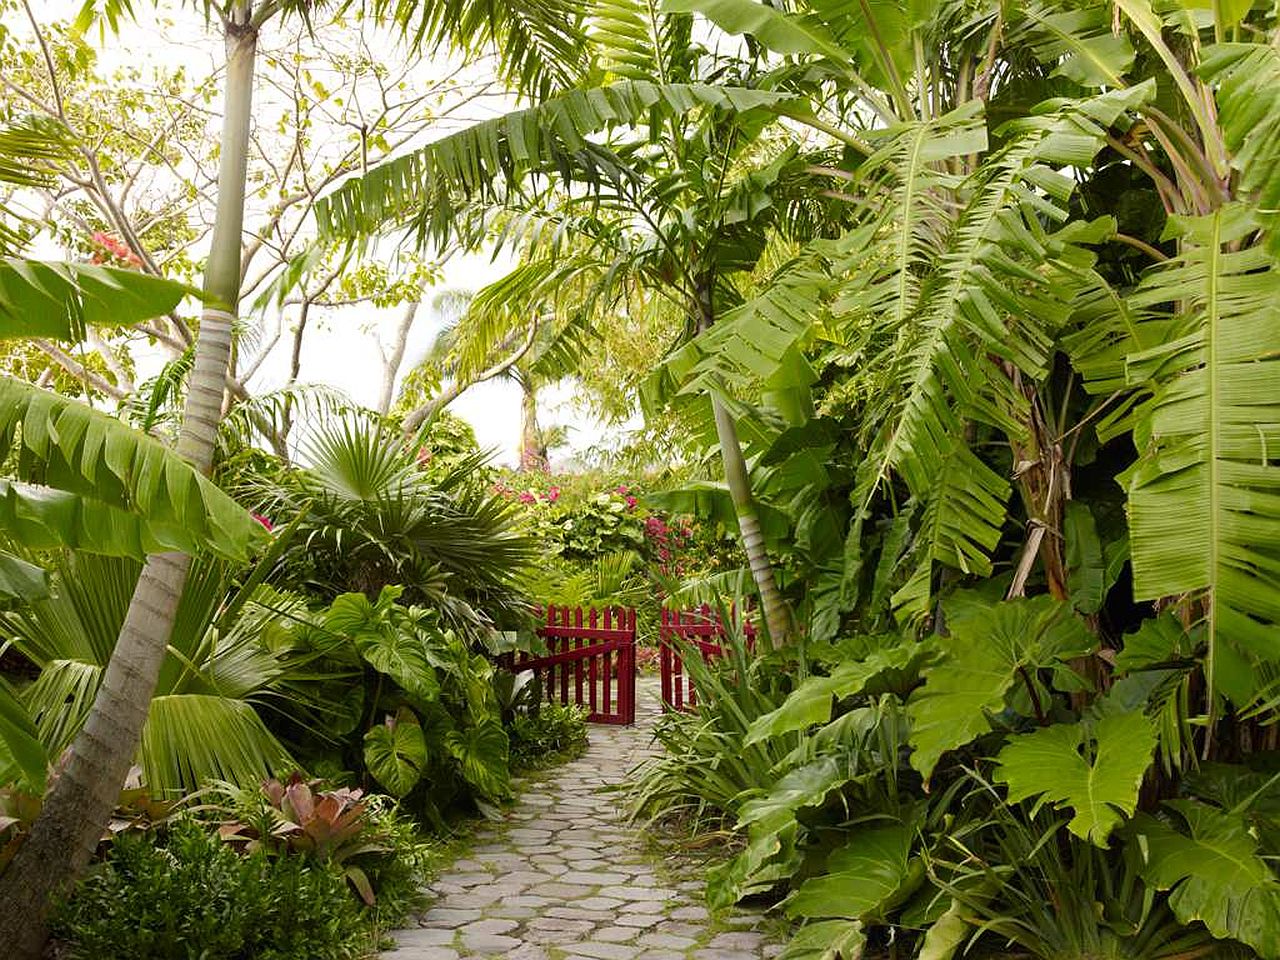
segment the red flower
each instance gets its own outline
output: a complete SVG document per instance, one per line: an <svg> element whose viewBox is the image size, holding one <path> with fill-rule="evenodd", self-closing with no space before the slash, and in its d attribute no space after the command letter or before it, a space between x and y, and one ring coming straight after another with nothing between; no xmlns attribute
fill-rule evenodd
<svg viewBox="0 0 1280 960"><path fill-rule="evenodd" d="M520 493L518 498L521 503L527 504L536 502L538 498L532 491L525 491Z"/></svg>
<svg viewBox="0 0 1280 960"><path fill-rule="evenodd" d="M626 505L629 510L635 509L638 503L637 497L629 495L625 499Z"/></svg>
<svg viewBox="0 0 1280 960"><path fill-rule="evenodd" d="M259 522L268 532L273 531L274 526L270 519L262 515L254 513L252 514L253 518Z"/></svg>

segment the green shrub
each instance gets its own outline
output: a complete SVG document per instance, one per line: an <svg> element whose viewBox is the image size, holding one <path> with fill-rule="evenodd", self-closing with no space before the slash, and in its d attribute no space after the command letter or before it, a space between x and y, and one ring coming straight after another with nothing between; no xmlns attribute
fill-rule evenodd
<svg viewBox="0 0 1280 960"><path fill-rule="evenodd" d="M368 926L341 873L308 857L269 857L263 851L244 857L192 820L181 820L159 839L154 835L121 836L112 845L108 856L57 911L53 919L53 934L69 944L71 957L99 960L234 960L251 957L255 960L339 960L360 955L369 940Z"/></svg>
<svg viewBox="0 0 1280 960"><path fill-rule="evenodd" d="M519 766L527 768L540 766L560 760L581 750L586 745L587 735L585 715L581 708L556 704L542 704L536 712L515 715L510 730L512 760Z"/></svg>

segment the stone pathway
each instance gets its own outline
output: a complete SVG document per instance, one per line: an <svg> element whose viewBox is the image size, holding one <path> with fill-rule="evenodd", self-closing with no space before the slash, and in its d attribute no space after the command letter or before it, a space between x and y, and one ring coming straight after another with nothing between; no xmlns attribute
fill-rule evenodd
<svg viewBox="0 0 1280 960"><path fill-rule="evenodd" d="M386 960L458 960L462 957L503 957L509 960L770 960L782 950L762 929L758 913L711 918L702 903L701 879L665 881L642 848L639 833L624 822L617 795L600 790L623 780L628 770L652 753L650 730L659 710L656 684L650 679L639 684L636 727L590 726L590 746L581 758L525 783L521 797L503 821L481 826L468 859L458 861L430 886L434 900L415 928L395 932L397 948L381 955Z"/></svg>

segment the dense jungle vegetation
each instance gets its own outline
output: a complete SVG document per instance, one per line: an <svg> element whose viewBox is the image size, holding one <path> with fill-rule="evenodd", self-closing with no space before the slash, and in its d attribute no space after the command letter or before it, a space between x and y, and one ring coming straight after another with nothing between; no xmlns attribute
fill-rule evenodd
<svg viewBox="0 0 1280 960"><path fill-rule="evenodd" d="M0 326L6 371L0 382L0 671L0 941L38 957L50 922L87 956L143 955L122 930L92 921L102 903L156 911L147 883L175 904L215 873L253 922L218 930L220 956L353 956L409 908L423 836L509 797L512 754L573 747L582 727L493 665L496 655L531 641L533 603L735 604L755 611L759 635L711 664L691 655L700 707L660 721L663 756L637 773L631 798L637 817L728 836L733 855L711 870L712 905L763 898L797 923L785 957L1280 958L1280 159L1280 9L1261 0L827 0L209 1L200 5L227 52L215 79L170 74L160 95L95 64L146 3L93 0L56 23L11 0L0 4ZM404 307L376 410L298 378L308 311L341 303ZM644 413L629 441L603 444L587 477L548 473L554 431L538 426L538 391L566 382L609 423ZM520 470L495 472L446 408L473 384L503 377L524 397ZM449 305L447 330L413 370L400 370L414 313L449 255L474 249L511 257L513 269ZM429 56L487 60L510 102L480 122L451 122ZM351 121L352 96L320 81L312 43L352 91L369 82L382 111ZM325 925L253 900L262 885L292 884L300 911L340 902ZM277 340L294 346L288 383L260 391L252 377ZM254 107L255 78L269 77L291 106ZM158 376L135 376L141 344L167 357ZM383 39L350 52L351 31L376 28ZM70 885L105 854L110 862L66 900ZM289 30L288 57L258 45ZM327 154L314 132L340 128ZM180 812L195 790L205 812Z"/></svg>

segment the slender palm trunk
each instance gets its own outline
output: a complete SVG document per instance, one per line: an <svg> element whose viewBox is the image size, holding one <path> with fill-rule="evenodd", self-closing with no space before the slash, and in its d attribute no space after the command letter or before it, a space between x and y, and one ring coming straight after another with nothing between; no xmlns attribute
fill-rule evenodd
<svg viewBox="0 0 1280 960"><path fill-rule="evenodd" d="M521 379L522 394L521 413L521 433L519 457L520 469L524 471L547 471L549 467L547 448L537 421L537 394L536 389L527 376Z"/></svg>
<svg viewBox="0 0 1280 960"><path fill-rule="evenodd" d="M84 727L71 746L64 768L53 782L32 831L0 880L0 940L8 949L11 960L35 960L43 946L50 898L71 884L86 867L102 835L136 753L191 560L178 552L150 556L140 577L121 632ZM203 311L178 451L205 473L211 466L216 428L221 414L232 339L232 325L240 288L240 256L253 77L256 52L256 26L251 22L252 0L235 3L225 29L228 62L224 124L221 143L218 206L204 286L212 304Z"/></svg>
<svg viewBox="0 0 1280 960"><path fill-rule="evenodd" d="M762 611L771 641L776 645L784 645L791 638L791 616L778 588L772 563L767 553L751 488L750 478L733 418L722 402L713 394L711 400L725 478L738 521L743 547L753 579L760 597ZM710 289L705 287L699 291L699 306L698 328L701 333L715 322Z"/></svg>

